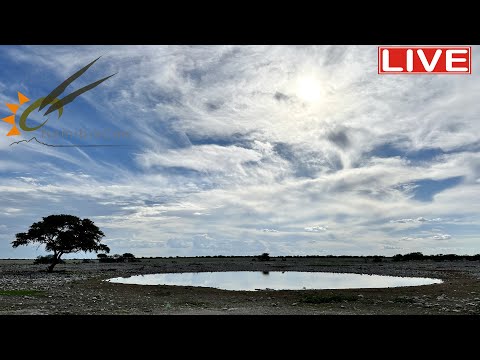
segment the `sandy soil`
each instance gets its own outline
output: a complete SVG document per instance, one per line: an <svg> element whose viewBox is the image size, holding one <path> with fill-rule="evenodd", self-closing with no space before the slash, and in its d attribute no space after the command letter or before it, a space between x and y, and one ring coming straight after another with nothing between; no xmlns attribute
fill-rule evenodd
<svg viewBox="0 0 480 360"><path fill-rule="evenodd" d="M371 259L327 258L287 258L285 262L278 258L272 261L261 262L248 258L189 258L143 259L139 262L115 264L84 263L72 260L63 265L57 265L53 274L44 272L45 265L33 265L33 260L0 260L0 314L218 314L441 314L480 314L480 261L447 261L443 262L425 261L395 262L387 259L380 263L373 263ZM270 291L229 291L207 288L172 286L149 286L114 284L102 280L115 277L167 272L197 272L201 271L307 271L342 272L402 276L422 276L442 279L445 283L433 285L411 287L376 289ZM28 295L4 295L11 290L36 290L40 292Z"/></svg>

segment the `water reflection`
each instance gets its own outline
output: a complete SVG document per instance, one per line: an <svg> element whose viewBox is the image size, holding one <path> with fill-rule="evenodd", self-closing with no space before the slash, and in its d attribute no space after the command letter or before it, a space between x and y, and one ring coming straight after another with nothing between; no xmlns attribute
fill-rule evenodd
<svg viewBox="0 0 480 360"><path fill-rule="evenodd" d="M189 273L167 273L132 276L128 278L115 278L106 280L115 283L146 285L174 285L185 286L208 287L229 290L242 290L251 291L263 289L286 290L319 289L342 289L365 288L381 288L425 285L443 283L439 279L385 276L347 273L301 272L267 272L237 271L239 272L211 272Z"/></svg>

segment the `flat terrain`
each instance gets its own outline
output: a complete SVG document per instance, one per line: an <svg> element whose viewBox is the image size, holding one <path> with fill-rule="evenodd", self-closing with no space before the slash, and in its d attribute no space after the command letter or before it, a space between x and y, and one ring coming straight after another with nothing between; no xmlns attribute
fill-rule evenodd
<svg viewBox="0 0 480 360"><path fill-rule="evenodd" d="M54 273L49 274L45 272L46 265L33 265L33 260L0 260L0 314L165 314L471 314L480 314L480 261L450 261L436 262L431 260L398 262L387 259L375 264L372 259L356 258L288 258L284 261L279 258L266 262L246 258L180 258L146 259L132 263L83 263L79 260L69 260L67 264L57 265ZM445 283L424 286L377 289L274 291L230 291L207 288L172 286L148 286L115 284L103 281L113 277L169 272L198 272L202 271L280 271L341 272L401 276L422 276L442 279Z"/></svg>

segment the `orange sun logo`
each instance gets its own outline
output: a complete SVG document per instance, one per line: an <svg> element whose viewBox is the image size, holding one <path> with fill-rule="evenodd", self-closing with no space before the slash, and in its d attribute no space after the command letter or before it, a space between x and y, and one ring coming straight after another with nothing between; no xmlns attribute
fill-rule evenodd
<svg viewBox="0 0 480 360"><path fill-rule="evenodd" d="M15 123L15 115L20 107L22 105L25 103L30 101L30 99L26 97L26 96L19 92L18 93L18 97L19 103L17 104L12 104L6 103L6 105L12 113L13 114L9 116L2 119L4 121L8 123L13 125L12 129L8 132L6 136L16 136L20 135L20 132L17 127Z"/></svg>

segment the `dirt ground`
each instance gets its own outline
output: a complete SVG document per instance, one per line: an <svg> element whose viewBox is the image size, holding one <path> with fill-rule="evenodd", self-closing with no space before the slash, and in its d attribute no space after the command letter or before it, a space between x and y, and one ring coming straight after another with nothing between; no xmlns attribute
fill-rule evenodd
<svg viewBox="0 0 480 360"><path fill-rule="evenodd" d="M288 258L284 261L278 258L270 261L255 261L249 257L236 258L178 258L146 259L133 263L83 263L79 260L70 260L65 264L57 265L53 274L45 273L45 265L33 265L33 260L0 260L0 315L25 314L106 314L133 314L137 315L158 314L310 314L469 314L480 315L480 261L451 261L435 262L430 260L420 261L396 262L387 259L375 264L372 259L354 258ZM115 284L103 281L110 278L155 273L178 272L199 272L203 271L295 271L356 273L401 276L420 276L443 279L443 284L410 287L375 289L272 291L230 291L207 288L175 286L150 286ZM17 294L11 290L25 290Z"/></svg>

